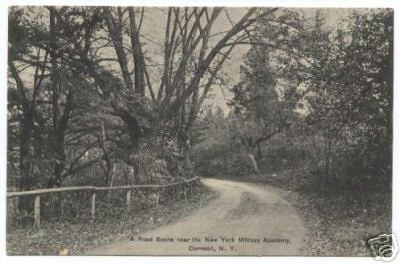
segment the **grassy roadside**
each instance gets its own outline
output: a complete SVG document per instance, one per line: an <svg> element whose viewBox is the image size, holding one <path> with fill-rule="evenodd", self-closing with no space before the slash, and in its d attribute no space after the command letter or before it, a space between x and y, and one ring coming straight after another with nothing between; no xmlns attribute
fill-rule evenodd
<svg viewBox="0 0 400 264"><path fill-rule="evenodd" d="M126 215L122 218L111 218L106 221L101 221L94 224L87 222L77 224L55 223L43 223L40 229L35 229L31 227L22 227L11 230L7 232L7 255L79 255L89 249L123 239L126 239L141 232L169 223L173 222L182 217L187 215L192 211L206 205L210 201L215 198L217 194L205 186L201 185L197 190L187 201L181 200L171 200L162 204L157 208L149 208Z"/></svg>
<svg viewBox="0 0 400 264"><path fill-rule="evenodd" d="M298 212L303 219L307 228L307 232L302 250L304 255L311 256L371 256L371 252L367 246L366 241L371 238L383 233L391 233L391 191L371 188L367 192L362 188L355 190L336 189L320 187L315 187L321 185L310 185L310 181L305 178L306 173L299 171L287 171L274 174L269 174L251 175L244 177L230 179L261 184L267 184L276 187L280 195L289 202Z"/></svg>
<svg viewBox="0 0 400 264"><path fill-rule="evenodd" d="M374 194L372 198L376 198L376 202L368 201L363 206L359 206L360 200L350 199L339 196L328 196L320 197L314 194L307 193L296 191L284 190L282 193L284 198L290 202L298 211L303 218L307 227L307 232L303 249L304 254L310 256L347 256L356 257L371 256L371 253L366 243L368 239L384 233L390 233L391 227L391 213L381 207L380 201L385 201L384 197L378 194Z"/></svg>

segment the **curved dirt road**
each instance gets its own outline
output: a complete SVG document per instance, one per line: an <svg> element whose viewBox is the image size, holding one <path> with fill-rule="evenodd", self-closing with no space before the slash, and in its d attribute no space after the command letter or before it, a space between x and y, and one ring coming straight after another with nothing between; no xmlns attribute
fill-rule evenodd
<svg viewBox="0 0 400 264"><path fill-rule="evenodd" d="M301 245L305 228L300 218L294 209L274 191L272 187L252 184L212 179L203 179L205 184L219 193L219 197L211 202L206 206L175 222L141 234L134 237L134 240L126 240L117 242L88 251L86 255L301 255L299 249ZM192 237L200 238L201 242L191 241ZM144 238L153 239L152 242L143 242ZM164 242L157 242L157 237L164 239ZM209 238L209 242L205 242L205 238ZM189 240L182 240L178 242L178 238Z"/></svg>

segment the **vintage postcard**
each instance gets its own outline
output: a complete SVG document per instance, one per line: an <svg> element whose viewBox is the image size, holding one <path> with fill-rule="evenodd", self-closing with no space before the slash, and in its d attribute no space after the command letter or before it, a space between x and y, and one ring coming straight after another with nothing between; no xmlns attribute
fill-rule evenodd
<svg viewBox="0 0 400 264"><path fill-rule="evenodd" d="M362 257L366 260L391 260L397 257L398 242L392 229L394 70L394 9L390 7L364 7L360 8L264 6L149 6L116 4L87 6L83 1L81 5L7 5L7 54L3 54L7 82L2 94L7 94L6 134L6 187L2 199L6 200L5 249L7 255L162 256L285 256Z"/></svg>

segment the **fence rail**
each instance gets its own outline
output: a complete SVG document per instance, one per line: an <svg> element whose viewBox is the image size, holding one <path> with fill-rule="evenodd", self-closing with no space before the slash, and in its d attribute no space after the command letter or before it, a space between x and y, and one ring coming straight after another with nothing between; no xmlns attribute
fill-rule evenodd
<svg viewBox="0 0 400 264"><path fill-rule="evenodd" d="M58 188L40 189L27 191L11 192L7 192L7 198L15 198L23 196L34 196L34 224L36 227L40 227L40 196L46 194L68 192L91 191L91 196L90 200L91 204L91 216L93 221L95 220L96 200L96 191L117 190L127 190L126 199L126 206L129 211L131 204L131 196L132 190L148 189L156 191L156 197L155 206L158 207L159 203L160 192L164 189L180 185L186 185L184 189L184 195L185 201L187 198L187 193L189 190L192 194L192 184L201 179L198 177L193 177L193 178L173 183L163 184L130 185L118 186L107 187L87 186L82 186L64 187Z"/></svg>

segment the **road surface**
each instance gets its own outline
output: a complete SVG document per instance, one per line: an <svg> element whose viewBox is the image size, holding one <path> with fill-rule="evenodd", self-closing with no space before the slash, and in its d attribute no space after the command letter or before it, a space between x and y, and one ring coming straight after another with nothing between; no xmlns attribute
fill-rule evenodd
<svg viewBox="0 0 400 264"><path fill-rule="evenodd" d="M135 236L129 240L125 240L102 246L86 252L86 255L257 255L301 255L300 249L305 229L301 219L294 209L284 200L279 195L272 187L224 180L204 179L203 183L219 193L218 198L212 201L206 206L175 222Z"/></svg>

